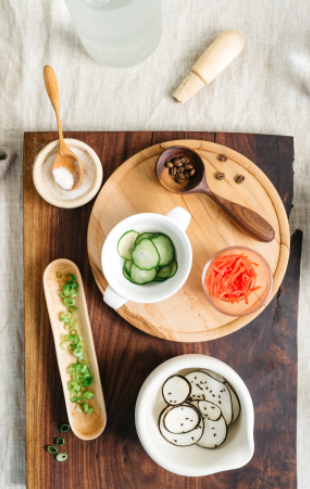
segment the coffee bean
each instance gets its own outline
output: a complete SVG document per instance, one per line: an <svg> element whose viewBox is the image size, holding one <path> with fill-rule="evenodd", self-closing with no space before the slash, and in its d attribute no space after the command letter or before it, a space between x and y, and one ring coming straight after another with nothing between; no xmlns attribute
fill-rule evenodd
<svg viewBox="0 0 310 489"><path fill-rule="evenodd" d="M245 180L245 177L242 175L241 175L237 177L236 180L237 183L240 184Z"/></svg>
<svg viewBox="0 0 310 489"><path fill-rule="evenodd" d="M178 167L183 166L183 163L182 163L180 158L174 158L173 162L175 167Z"/></svg>
<svg viewBox="0 0 310 489"><path fill-rule="evenodd" d="M176 173L179 174L184 173L184 168L185 167L181 166L177 168Z"/></svg>
<svg viewBox="0 0 310 489"><path fill-rule="evenodd" d="M194 168L189 171L189 176L191 177L195 175L196 171Z"/></svg>
<svg viewBox="0 0 310 489"><path fill-rule="evenodd" d="M217 178L215 179L221 180L225 178L225 174L223 173L217 173L215 177Z"/></svg>
<svg viewBox="0 0 310 489"><path fill-rule="evenodd" d="M186 164L185 166L185 170L190 170L194 168L192 164Z"/></svg>
<svg viewBox="0 0 310 489"><path fill-rule="evenodd" d="M169 161L170 162L166 162L165 165L165 167L170 168L171 168L175 165L173 163Z"/></svg>
<svg viewBox="0 0 310 489"><path fill-rule="evenodd" d="M223 154L219 155L219 160L222 162L226 162L227 160L227 156Z"/></svg>
<svg viewBox="0 0 310 489"><path fill-rule="evenodd" d="M177 174L177 177L182 180L186 179L185 178L185 175L181 173Z"/></svg>
<svg viewBox="0 0 310 489"><path fill-rule="evenodd" d="M189 172L190 171L186 171L184 172L185 178L189 178L190 177Z"/></svg>
<svg viewBox="0 0 310 489"><path fill-rule="evenodd" d="M176 167L171 167L169 171L170 175L174 176L176 173Z"/></svg>
<svg viewBox="0 0 310 489"><path fill-rule="evenodd" d="M178 175L177 177L176 175L175 180L177 183L183 183L184 179L180 179Z"/></svg>

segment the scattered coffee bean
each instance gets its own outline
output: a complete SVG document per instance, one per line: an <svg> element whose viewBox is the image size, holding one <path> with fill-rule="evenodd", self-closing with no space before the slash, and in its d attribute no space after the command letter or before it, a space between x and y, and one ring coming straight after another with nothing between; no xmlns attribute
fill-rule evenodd
<svg viewBox="0 0 310 489"><path fill-rule="evenodd" d="M181 166L177 168L176 173L179 174L184 173L184 171L185 171L183 166Z"/></svg>
<svg viewBox="0 0 310 489"><path fill-rule="evenodd" d="M245 179L246 178L242 175L239 175L236 179L236 183L241 184Z"/></svg>
<svg viewBox="0 0 310 489"><path fill-rule="evenodd" d="M223 154L219 155L219 160L222 162L226 162L227 160L227 156Z"/></svg>
<svg viewBox="0 0 310 489"><path fill-rule="evenodd" d="M177 177L182 180L186 179L185 178L185 175L181 173L177 174Z"/></svg>
<svg viewBox="0 0 310 489"><path fill-rule="evenodd" d="M185 170L190 170L194 168L192 164L188 163L190 164L186 164L185 166Z"/></svg>
<svg viewBox="0 0 310 489"><path fill-rule="evenodd" d="M170 175L174 176L176 173L176 167L173 167L172 169L171 167L169 171Z"/></svg>
<svg viewBox="0 0 310 489"><path fill-rule="evenodd" d="M184 172L185 178L189 178L190 176L188 171L186 171Z"/></svg>
<svg viewBox="0 0 310 489"><path fill-rule="evenodd" d="M221 180L225 178L225 174L223 173L217 173L215 177L217 178L215 179Z"/></svg>
<svg viewBox="0 0 310 489"><path fill-rule="evenodd" d="M195 175L196 171L194 168L190 170L189 175L190 177L194 175Z"/></svg>
<svg viewBox="0 0 310 489"><path fill-rule="evenodd" d="M175 167L179 167L183 165L183 163L182 163L180 158L174 158L173 162Z"/></svg>
<svg viewBox="0 0 310 489"><path fill-rule="evenodd" d="M173 163L169 161L170 162L166 162L165 165L167 168L171 168L175 165Z"/></svg>
<svg viewBox="0 0 310 489"><path fill-rule="evenodd" d="M178 183L183 183L184 181L184 179L181 179L177 176L176 175L175 181Z"/></svg>

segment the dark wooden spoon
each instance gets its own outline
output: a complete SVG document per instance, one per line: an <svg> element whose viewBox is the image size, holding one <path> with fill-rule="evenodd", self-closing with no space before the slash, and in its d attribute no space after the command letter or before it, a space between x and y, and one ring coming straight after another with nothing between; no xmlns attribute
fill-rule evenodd
<svg viewBox="0 0 310 489"><path fill-rule="evenodd" d="M258 241L265 242L269 242L273 240L275 236L275 232L273 228L265 219L255 212L248 208L228 200L214 193L208 186L204 164L198 153L185 147L179 146L174 146L163 152L156 162L155 171L161 185L168 190L172 192L182 194L205 193L222 209L236 226L252 238ZM169 173L169 169L165 167L165 163L182 156L186 156L190 161L196 171L194 175L188 179L184 179L182 183L177 183L174 178Z"/></svg>

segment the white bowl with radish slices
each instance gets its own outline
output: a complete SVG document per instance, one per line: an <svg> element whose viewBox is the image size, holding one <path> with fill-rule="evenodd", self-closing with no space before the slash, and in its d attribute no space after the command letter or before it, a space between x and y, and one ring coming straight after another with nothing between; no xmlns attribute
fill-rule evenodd
<svg viewBox="0 0 310 489"><path fill-rule="evenodd" d="M243 380L233 369L223 362L210 356L191 354L178 356L168 360L156 368L148 377L142 386L137 399L135 416L136 428L141 443L148 454L158 465L171 472L184 476L199 477L242 467L250 461L254 452L254 409L250 394Z"/></svg>
<svg viewBox="0 0 310 489"><path fill-rule="evenodd" d="M114 227L105 240L102 251L101 260L103 273L109 285L104 294L104 301L115 310L129 300L138 303L152 303L164 300L176 293L183 285L187 279L192 265L192 249L186 233L191 217L187 211L180 207L176 207L165 216L153 213L136 214L125 219Z"/></svg>

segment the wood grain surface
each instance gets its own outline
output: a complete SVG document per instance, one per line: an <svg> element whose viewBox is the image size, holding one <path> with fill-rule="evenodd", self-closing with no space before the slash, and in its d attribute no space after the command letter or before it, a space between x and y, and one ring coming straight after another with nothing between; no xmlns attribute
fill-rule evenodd
<svg viewBox="0 0 310 489"><path fill-rule="evenodd" d="M151 304L144 304L128 301L116 310L123 318L143 331L158 337L174 341L194 342L215 339L231 333L243 327L260 314L261 310L239 318L227 316L215 310L206 299L201 284L201 277L205 264L216 253L229 246L246 246L260 253L270 266L273 274L273 286L268 305L276 293L284 277L289 257L290 236L287 215L281 199L271 182L261 170L246 157L229 148L212 142L186 139L180 141L180 145L195 151L201 157L209 185L218 195L218 200L225 196L236 203L258 211L262 217L270 223L275 231L275 239L268 243L259 242L238 229L225 213L204 194L181 194L170 192L160 185L155 174L155 163L164 150L177 145L176 140L154 145L136 154L121 165L108 180L100 191L92 210L88 230L88 251L90 263L95 279L103 294L108 284L103 274L101 264L101 253L104 242L111 230L120 222L131 215L148 212L152 212L165 215L178 206L188 211L192 217L186 232L193 250L193 264L187 281L179 291L166 300ZM241 186L236 183L236 176L242 174L247 177ZM225 171L225 179L220 181L215 178L215 174L220 171ZM224 153L228 160L224 163L220 161L219 156Z"/></svg>
<svg viewBox="0 0 310 489"><path fill-rule="evenodd" d="M102 296L92 275L87 256L87 227L93 202L76 210L58 209L44 202L34 189L32 181L32 167L35 156L46 144L57 138L57 133L26 133L24 149L24 256L25 278L25 354L27 487L45 489L101 488L114 489L210 489L222 488L239 489L283 488L292 489L296 487L296 409L297 387L297 325L299 280L302 234L296 231L291 241L291 256L286 276L275 298L259 317L246 327L229 336L213 341L198 343L175 343L152 337L134 328L102 302ZM255 453L251 462L244 468L197 479L176 476L158 467L144 451L138 440L134 423L135 402L142 383L153 369L168 358L185 353L199 353L212 355L226 362L241 375L249 389L255 406ZM52 260L63 257L71 259L78 265L82 273L107 410L107 428L98 439L90 442L83 442L70 433L66 437L66 451L70 457L65 463L59 464L43 449L59 435L59 426L66 421L66 412L48 315L43 292L42 277L45 268ZM94 148L102 161L106 180L123 161L150 145L173 139L203 139L226 145L243 154L256 163L269 177L279 192L289 214L293 195L293 138L239 134L187 133L160 132L154 133L95 133L69 132L64 136L83 140Z"/></svg>

